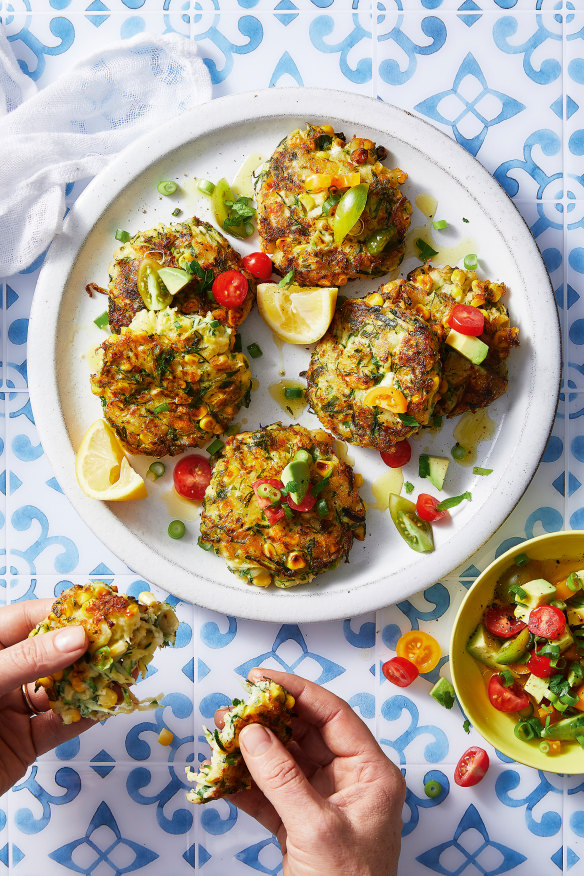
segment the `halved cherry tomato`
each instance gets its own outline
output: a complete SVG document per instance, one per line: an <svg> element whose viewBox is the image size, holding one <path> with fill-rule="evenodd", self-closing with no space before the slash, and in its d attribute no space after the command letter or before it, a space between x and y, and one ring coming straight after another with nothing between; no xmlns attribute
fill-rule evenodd
<svg viewBox="0 0 584 876"><path fill-rule="evenodd" d="M556 668L553 666L549 657L532 652L526 666L535 675L540 678L549 678L556 672Z"/></svg>
<svg viewBox="0 0 584 876"><path fill-rule="evenodd" d="M468 748L458 762L455 768L454 775L454 780L456 784L462 787L469 787L478 784L484 777L489 767L489 757L485 750L476 746Z"/></svg>
<svg viewBox="0 0 584 876"><path fill-rule="evenodd" d="M484 329L484 315L478 308L468 305L456 304L447 320L450 327L462 334L470 336L477 336L481 335Z"/></svg>
<svg viewBox="0 0 584 876"><path fill-rule="evenodd" d="M396 444L389 451L381 451L380 455L384 463L390 467L395 468L405 465L409 462L412 453L410 443L404 439Z"/></svg>
<svg viewBox="0 0 584 876"><path fill-rule="evenodd" d="M528 629L535 635L550 639L555 639L560 637L564 632L566 625L566 619L562 610L555 606L547 605L542 605L532 610L529 615L528 622Z"/></svg>
<svg viewBox="0 0 584 876"><path fill-rule="evenodd" d="M268 506L263 509L263 513L264 513L270 525L272 525L284 517L285 512L282 506Z"/></svg>
<svg viewBox="0 0 584 876"><path fill-rule="evenodd" d="M308 491L300 503L294 502L289 495L285 498L290 508L297 511L305 512L311 510L317 502L317 498Z"/></svg>
<svg viewBox="0 0 584 876"><path fill-rule="evenodd" d="M508 605L493 605L485 612L483 620L486 627L489 632L494 635L503 638L510 638L525 628L526 624L514 616L514 606L510 604Z"/></svg>
<svg viewBox="0 0 584 876"><path fill-rule="evenodd" d="M259 507L263 509L276 503L282 499L282 493L283 485L280 480L269 478L264 478L253 482L252 487L258 501ZM276 498L275 491L272 495L273 499L269 498L271 490L277 491L280 496ZM272 489L263 490L259 489L264 485Z"/></svg>
<svg viewBox="0 0 584 876"><path fill-rule="evenodd" d="M414 630L402 635L398 640L396 647L398 656L405 658L414 664L421 673L429 672L436 667L440 659L441 653L440 646L434 637L422 631Z"/></svg>
<svg viewBox="0 0 584 876"><path fill-rule="evenodd" d="M206 458L197 454L190 454L179 461L175 466L173 473L173 480L176 491L182 496L191 499L202 500L211 479L211 468Z"/></svg>
<svg viewBox="0 0 584 876"><path fill-rule="evenodd" d="M271 278L273 271L273 265L271 260L267 254L258 251L245 256L242 261L243 265L253 276L262 281L266 281Z"/></svg>
<svg viewBox="0 0 584 876"><path fill-rule="evenodd" d="M417 513L415 504L404 497L391 493L389 497L389 508L391 517L400 535L412 549L421 552L430 552L434 550L434 545L432 529L428 522L421 520Z"/></svg>
<svg viewBox="0 0 584 876"><path fill-rule="evenodd" d="M419 517L423 520L431 522L437 521L449 516L448 511L438 509L439 500L429 494L422 493L418 497L416 504L416 511Z"/></svg>
<svg viewBox="0 0 584 876"><path fill-rule="evenodd" d="M400 687L407 687L416 679L419 674L418 668L411 661L399 656L397 656L385 662L382 666L382 671L386 678L394 684Z"/></svg>
<svg viewBox="0 0 584 876"><path fill-rule="evenodd" d="M218 303L228 308L238 308L244 301L248 291L248 282L245 276L239 271L231 270L222 273L217 276L214 281L212 287L213 294Z"/></svg>
<svg viewBox="0 0 584 876"><path fill-rule="evenodd" d="M518 683L513 683L510 687L506 687L502 682L500 675L493 675L489 681L488 690L489 699L492 705L498 710L502 712L518 712L525 708L529 705L529 697Z"/></svg>

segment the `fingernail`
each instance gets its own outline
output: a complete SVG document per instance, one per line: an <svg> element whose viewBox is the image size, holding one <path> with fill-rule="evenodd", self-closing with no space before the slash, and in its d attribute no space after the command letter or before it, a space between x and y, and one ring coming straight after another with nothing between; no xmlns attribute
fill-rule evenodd
<svg viewBox="0 0 584 876"><path fill-rule="evenodd" d="M240 737L240 744L244 751L254 756L258 756L264 753L272 745L272 737L262 725L254 723L246 726L241 732Z"/></svg>
<svg viewBox="0 0 584 876"><path fill-rule="evenodd" d="M77 650L85 644L85 631L83 627L79 625L75 625L62 629L55 635L54 639L55 647L62 652L68 652Z"/></svg>

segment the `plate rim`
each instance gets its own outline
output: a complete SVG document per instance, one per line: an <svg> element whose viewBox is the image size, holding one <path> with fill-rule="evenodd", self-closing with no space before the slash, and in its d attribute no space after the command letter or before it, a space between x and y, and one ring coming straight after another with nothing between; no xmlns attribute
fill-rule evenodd
<svg viewBox="0 0 584 876"><path fill-rule="evenodd" d="M328 116L355 124L387 132L388 136L429 157L422 145L430 133L436 155L432 160L474 199L478 200L466 181L478 177L482 189L498 201L500 223L512 216L514 232L534 256L530 268L546 288L550 311L556 317L548 322L549 344L557 353L547 367L549 386L553 377L556 389L547 408L547 428L542 429L523 478L514 483L507 505L479 528L470 548L454 562L431 553L432 563L419 564L432 569L432 578L410 572L415 584L408 597L444 577L471 556L498 530L528 487L536 471L552 428L560 392L561 344L559 317L548 272L527 224L513 201L487 170L457 142L425 120L404 109L368 97L330 89L300 88L258 90L216 98L166 122L162 140L160 130L149 131L124 149L88 185L73 206L48 251L38 279L30 313L28 355L28 386L32 408L42 445L68 500L100 541L128 566L126 546L131 541L133 570L182 600L228 614L255 620L313 622L356 616L389 605L382 588L392 574L360 586L330 595L318 588L318 577L306 591L251 588L238 591L218 586L201 601L200 594L189 594L187 580L208 581L173 561L155 556L164 569L152 569L152 551L138 535L130 531L105 504L86 498L78 488L74 474L74 453L63 416L57 379L58 367L46 368L46 362L56 362L57 334L61 312L62 295L85 239L123 190L156 163L189 143L213 133L245 122L284 119L303 114L311 119ZM181 586L170 588L161 579L179 577ZM55 302L55 275L60 292ZM99 207L95 207L95 193L101 196ZM405 124L408 139L399 135Z"/></svg>

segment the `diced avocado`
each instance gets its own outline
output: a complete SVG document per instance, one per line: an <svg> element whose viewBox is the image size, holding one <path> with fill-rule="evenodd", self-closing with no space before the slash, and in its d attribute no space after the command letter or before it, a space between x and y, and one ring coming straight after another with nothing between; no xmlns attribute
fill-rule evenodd
<svg viewBox="0 0 584 876"><path fill-rule="evenodd" d="M187 271L174 267L161 267L158 271L158 275L171 295L176 294L193 279L193 275Z"/></svg>
<svg viewBox="0 0 584 876"><path fill-rule="evenodd" d="M584 714L564 719L543 729L541 733L542 738L548 739L569 740L574 740L579 736L584 735Z"/></svg>
<svg viewBox="0 0 584 876"><path fill-rule="evenodd" d="M513 637L509 639L501 646L496 655L495 659L498 664L507 665L513 664L519 662L526 652L530 638L530 633L527 627Z"/></svg>
<svg viewBox="0 0 584 876"><path fill-rule="evenodd" d="M567 620L568 624L576 626L584 624L584 598L579 592L578 596L569 599L567 603Z"/></svg>
<svg viewBox="0 0 584 876"><path fill-rule="evenodd" d="M521 586L524 592L518 600L531 609L547 604L556 597L556 587L546 580L540 578L527 582Z"/></svg>
<svg viewBox="0 0 584 876"><path fill-rule="evenodd" d="M514 616L525 623L529 622L528 621L529 615L531 611L531 608L519 604L514 607Z"/></svg>
<svg viewBox="0 0 584 876"><path fill-rule="evenodd" d="M481 364L487 356L489 351L489 347L477 337L470 336L459 333L455 329L451 329L446 339L447 344L467 358L474 364Z"/></svg>
<svg viewBox="0 0 584 876"><path fill-rule="evenodd" d="M310 482L310 465L313 460L312 456L305 450L299 449L292 460L286 465L282 472L281 477L282 482L289 492L292 501L298 504L303 500L309 488ZM294 484L291 490L289 484Z"/></svg>
<svg viewBox="0 0 584 876"><path fill-rule="evenodd" d="M438 491L442 489L449 464L449 459L442 457L428 455L428 465L429 467L428 478Z"/></svg>
<svg viewBox="0 0 584 876"><path fill-rule="evenodd" d="M466 647L467 651L476 659L486 665L495 668L501 668L501 665L497 663L496 656L500 650L500 646L498 640L487 632L482 623L480 623L473 632L468 641Z"/></svg>
<svg viewBox="0 0 584 876"><path fill-rule="evenodd" d="M541 678L531 673L524 687L525 692L531 695L539 704L544 697L548 698L549 691L546 679Z"/></svg>
<svg viewBox="0 0 584 876"><path fill-rule="evenodd" d="M559 646L560 650L560 653L562 653L572 646L574 640L568 625L567 624L562 635L562 636L556 639L549 640L549 644Z"/></svg>
<svg viewBox="0 0 584 876"><path fill-rule="evenodd" d="M450 681L444 677L440 677L439 679L430 691L430 695L438 702L447 709L451 709L455 701L455 693L454 688Z"/></svg>

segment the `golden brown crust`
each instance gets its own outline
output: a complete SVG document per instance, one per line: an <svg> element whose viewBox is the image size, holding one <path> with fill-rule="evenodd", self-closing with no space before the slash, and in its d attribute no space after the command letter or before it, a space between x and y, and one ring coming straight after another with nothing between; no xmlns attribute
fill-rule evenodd
<svg viewBox="0 0 584 876"><path fill-rule="evenodd" d="M269 254L277 270L284 275L294 269L294 281L301 285L342 286L349 280L365 276L378 276L395 270L403 259L405 234L410 223L411 205L398 187L406 181L407 175L399 169L389 170L377 159L375 143L356 137L347 143L342 135L328 136L327 129L311 124L306 130L294 130L278 146L256 184L258 226L263 250ZM356 226L339 245L335 245L332 229L335 206L325 215L322 211L322 202L331 194L343 192L356 183L343 187L332 186L318 196L314 208L305 197L311 188L306 181L316 173L341 177L356 173L369 186L367 204ZM376 232L386 230L391 235L384 250L374 255L367 249L367 243ZM332 142L325 148L318 148L324 137Z"/></svg>

